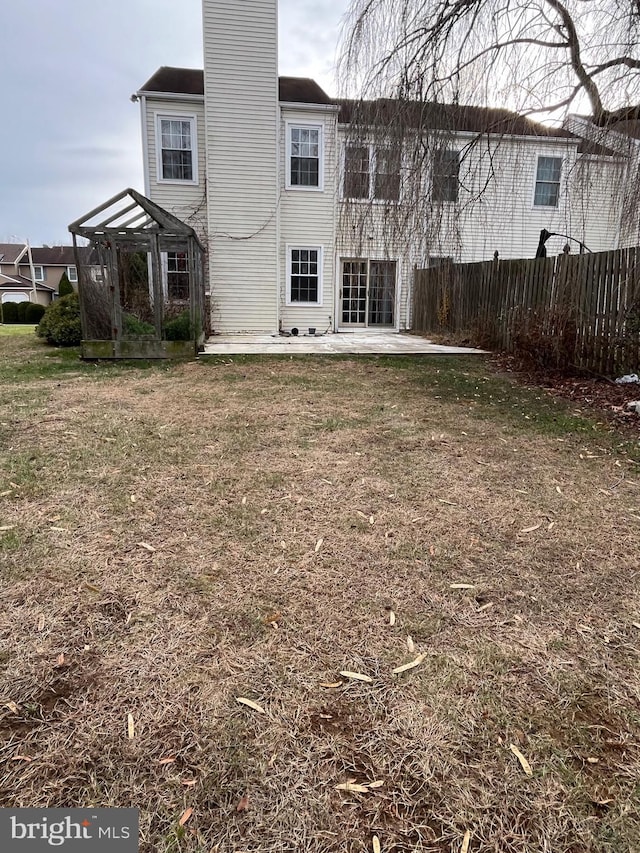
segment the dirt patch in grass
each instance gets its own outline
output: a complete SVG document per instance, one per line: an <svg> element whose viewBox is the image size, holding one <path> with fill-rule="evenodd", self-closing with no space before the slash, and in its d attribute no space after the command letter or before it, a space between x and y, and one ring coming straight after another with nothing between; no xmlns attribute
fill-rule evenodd
<svg viewBox="0 0 640 853"><path fill-rule="evenodd" d="M496 377L489 365L473 360L263 359L186 364L149 370L78 367L80 377L30 377L13 386L16 397L38 390L39 417L6 399L0 506L2 677L0 803L15 806L119 805L140 807L142 851L366 851L377 834L384 851L458 851L468 829L471 851L625 851L640 848L638 647L640 642L637 550L640 490L632 452L603 428L556 402ZM391 670L420 656L420 664L397 675ZM264 714L237 703L238 696L259 703ZM525 756L533 772L527 776L511 745ZM342 671L364 674L370 682L344 677ZM183 827L178 821L187 807L194 812Z"/></svg>

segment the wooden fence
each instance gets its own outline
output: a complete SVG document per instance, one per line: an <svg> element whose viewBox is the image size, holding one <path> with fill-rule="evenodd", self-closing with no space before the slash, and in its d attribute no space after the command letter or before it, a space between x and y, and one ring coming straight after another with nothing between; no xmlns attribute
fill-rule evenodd
<svg viewBox="0 0 640 853"><path fill-rule="evenodd" d="M413 330L425 333L469 333L475 342L486 347L527 354L550 366L573 366L607 375L638 371L640 363L640 247L599 253L526 260L503 260L465 264L452 264L415 271L412 307Z"/></svg>

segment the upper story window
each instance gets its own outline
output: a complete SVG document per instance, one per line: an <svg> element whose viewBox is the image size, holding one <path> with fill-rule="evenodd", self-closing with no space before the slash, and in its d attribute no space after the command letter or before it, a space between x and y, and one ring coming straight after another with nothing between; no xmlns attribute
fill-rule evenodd
<svg viewBox="0 0 640 853"><path fill-rule="evenodd" d="M33 266L35 281L38 282L42 282L45 280L44 269L43 265L35 265Z"/></svg>
<svg viewBox="0 0 640 853"><path fill-rule="evenodd" d="M370 144L348 144L345 149L343 197L351 199L390 201L398 201L400 196L400 158L397 151L389 147Z"/></svg>
<svg viewBox="0 0 640 853"><path fill-rule="evenodd" d="M70 283L76 283L78 279L77 274L77 270L74 264L66 268L67 277Z"/></svg>
<svg viewBox="0 0 640 853"><path fill-rule="evenodd" d="M287 144L288 151L287 188L297 188L322 189L323 180L322 153L323 142L322 135L322 127L318 125L288 125Z"/></svg>
<svg viewBox="0 0 640 853"><path fill-rule="evenodd" d="M159 181L197 183L196 116L157 115L157 171Z"/></svg>
<svg viewBox="0 0 640 853"><path fill-rule="evenodd" d="M535 186L534 203L535 206L557 207L559 202L560 184L562 161L562 157L539 156L537 163L536 182Z"/></svg>
<svg viewBox="0 0 640 853"><path fill-rule="evenodd" d="M458 202L460 152L456 150L443 149L434 153L432 177L432 200L438 202Z"/></svg>

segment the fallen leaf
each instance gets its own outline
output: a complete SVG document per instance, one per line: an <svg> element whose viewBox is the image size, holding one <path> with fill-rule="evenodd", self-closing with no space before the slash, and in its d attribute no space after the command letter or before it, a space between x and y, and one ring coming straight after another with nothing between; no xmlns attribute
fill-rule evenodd
<svg viewBox="0 0 640 853"><path fill-rule="evenodd" d="M385 785L384 780L376 780L368 784L369 789L377 789Z"/></svg>
<svg viewBox="0 0 640 853"><path fill-rule="evenodd" d="M389 614L389 622L390 626L394 626L396 622L396 618L395 614L393 610L391 610Z"/></svg>
<svg viewBox="0 0 640 853"><path fill-rule="evenodd" d="M247 499L244 495L241 502L243 506L247 504Z"/></svg>
<svg viewBox="0 0 640 853"><path fill-rule="evenodd" d="M364 793L364 794L368 793L368 786L356 783L348 782L336 785L335 788L337 790L349 792Z"/></svg>
<svg viewBox="0 0 640 853"><path fill-rule="evenodd" d="M243 812L248 810L249 802L249 798L247 794L244 794L241 798L236 807L236 812Z"/></svg>
<svg viewBox="0 0 640 853"><path fill-rule="evenodd" d="M493 607L495 603L491 602L489 602L485 604L478 608L477 613L482 612Z"/></svg>
<svg viewBox="0 0 640 853"><path fill-rule="evenodd" d="M20 760L23 761L30 762L33 760L31 757L23 755L16 755L11 757L11 760L16 761Z"/></svg>
<svg viewBox="0 0 640 853"><path fill-rule="evenodd" d="M65 657L64 653L60 653L57 657L56 661L56 665L59 666L63 666L65 662Z"/></svg>
<svg viewBox="0 0 640 853"><path fill-rule="evenodd" d="M339 682L335 682L329 683L323 682L318 686L325 688L330 688L334 689L342 686L344 682L340 681L337 681Z"/></svg>
<svg viewBox="0 0 640 853"><path fill-rule="evenodd" d="M640 629L640 623L638 622L632 622L632 626L636 628L636 629Z"/></svg>
<svg viewBox="0 0 640 853"><path fill-rule="evenodd" d="M158 764L163 765L169 764L175 762L175 756L168 756L163 758L158 761Z"/></svg>
<svg viewBox="0 0 640 853"><path fill-rule="evenodd" d="M406 642L407 646L409 652L413 652L415 649L415 645L413 640L411 636L409 635L408 634Z"/></svg>
<svg viewBox="0 0 640 853"><path fill-rule="evenodd" d="M426 653L421 653L412 661L406 664L396 667L391 671L395 674L399 674L414 668L418 666L423 662L426 657Z"/></svg>
<svg viewBox="0 0 640 853"><path fill-rule="evenodd" d="M127 716L127 733L129 739L133 739L135 734L134 720L133 716L130 712Z"/></svg>
<svg viewBox="0 0 640 853"><path fill-rule="evenodd" d="M258 704L249 699L242 697L237 697L236 700L237 702L246 706L253 710L257 711L258 713L265 714L265 710Z"/></svg>
<svg viewBox="0 0 640 853"><path fill-rule="evenodd" d="M381 848L379 839L377 835L372 836L372 847L373 853L381 853Z"/></svg>
<svg viewBox="0 0 640 853"><path fill-rule="evenodd" d="M470 830L467 830L464 835L461 847L460 853L468 853L471 838L471 834Z"/></svg>
<svg viewBox="0 0 640 853"><path fill-rule="evenodd" d="M540 528L542 523L540 522L536 524L529 527L523 528L520 532L524 534L532 532Z"/></svg>
<svg viewBox="0 0 640 853"><path fill-rule="evenodd" d="M587 762L591 764L595 764L599 763L599 759L594 757L587 757Z"/></svg>
<svg viewBox="0 0 640 853"><path fill-rule="evenodd" d="M515 755L520 763L523 770L527 776L532 776L533 772L531 767L529 763L525 757L518 748L518 747L513 744L510 744L509 748L511 752Z"/></svg>
<svg viewBox="0 0 640 853"><path fill-rule="evenodd" d="M470 590L475 588L475 585L466 583L454 583L449 585L451 589L466 590Z"/></svg>
<svg viewBox="0 0 640 853"><path fill-rule="evenodd" d="M5 703L5 707L9 709L12 713L17 714L19 713L19 709L18 705L14 702L12 701L8 701L10 702Z"/></svg>
<svg viewBox="0 0 640 853"><path fill-rule="evenodd" d="M550 522L547 528L548 531L551 531L554 527L556 523L557 522Z"/></svg>
<svg viewBox="0 0 640 853"><path fill-rule="evenodd" d="M150 552L155 552L156 548L149 544L145 542L140 542L139 541L138 546Z"/></svg>
<svg viewBox="0 0 640 853"><path fill-rule="evenodd" d="M340 675L352 680L356 680L369 683L373 682L372 678L366 675L359 673L348 671L340 671Z"/></svg>
<svg viewBox="0 0 640 853"><path fill-rule="evenodd" d="M131 503L135 503L136 501L137 500L135 495L131 493L130 498Z"/></svg>
<svg viewBox="0 0 640 853"><path fill-rule="evenodd" d="M319 551L322 546L323 542L323 538L319 538L316 543L315 547L315 551L316 553L319 552Z"/></svg>
<svg viewBox="0 0 640 853"><path fill-rule="evenodd" d="M263 617L263 623L269 625L276 623L282 618L282 613L278 611L267 615L267 616Z"/></svg>
<svg viewBox="0 0 640 853"><path fill-rule="evenodd" d="M193 813L193 808L189 806L183 813L179 820L179 825L182 826L189 820Z"/></svg>
<svg viewBox="0 0 640 853"><path fill-rule="evenodd" d="M556 491L558 494L562 494L561 488L558 486L556 486Z"/></svg>
<svg viewBox="0 0 640 853"><path fill-rule="evenodd" d="M370 525L374 525L375 521L375 519L373 515L372 514L369 518L369 523Z"/></svg>
<svg viewBox="0 0 640 853"><path fill-rule="evenodd" d="M38 617L37 626L37 630L40 632L44 629L45 625L45 615L41 613Z"/></svg>

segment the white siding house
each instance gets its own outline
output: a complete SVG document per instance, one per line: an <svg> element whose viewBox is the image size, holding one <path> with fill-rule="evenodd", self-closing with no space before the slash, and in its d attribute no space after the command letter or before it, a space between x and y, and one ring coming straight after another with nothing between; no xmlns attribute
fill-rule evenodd
<svg viewBox="0 0 640 853"><path fill-rule="evenodd" d="M470 107L442 107L448 122L446 145L434 149L427 176L409 193L405 155L380 135L381 120L374 136L353 141L354 103L331 99L312 79L277 77L277 0L203 0L204 70L161 67L137 93L141 106L146 193L152 200L195 228L208 251L208 289L213 333L337 332L373 327L405 329L411 326L410 301L413 268L449 258L460 261L489 260L497 250L501 258L534 257L542 228L555 233L546 246L551 254L561 251L569 235L573 248L581 242L594 251L615 248L619 237L619 213L611 187L621 162L612 152L565 129L550 129L504 111ZM437 119L432 127L438 135L443 126Z"/></svg>

